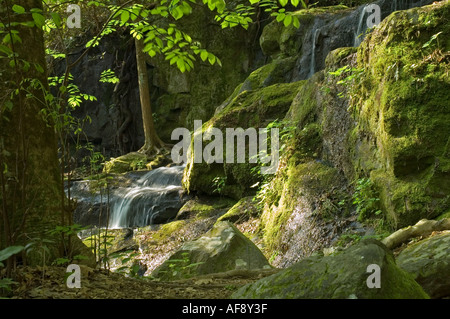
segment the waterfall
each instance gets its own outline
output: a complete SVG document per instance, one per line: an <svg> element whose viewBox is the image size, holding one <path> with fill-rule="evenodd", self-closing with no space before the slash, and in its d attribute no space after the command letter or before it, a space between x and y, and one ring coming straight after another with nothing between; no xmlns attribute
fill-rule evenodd
<svg viewBox="0 0 450 319"><path fill-rule="evenodd" d="M367 24L365 22L366 10L366 6L364 6L361 11L359 15L359 21L357 26L356 31L354 35L354 41L353 45L354 47L358 47L362 42L364 38L364 34L367 28L366 29Z"/></svg>
<svg viewBox="0 0 450 319"><path fill-rule="evenodd" d="M321 29L317 28L312 33L312 46L311 59L310 66L309 77L311 77L315 74L316 62L315 63L316 55L315 53L316 49L316 44L318 36L319 32L320 34L320 30Z"/></svg>
<svg viewBox="0 0 450 319"><path fill-rule="evenodd" d="M400 10L405 10L418 5L422 5L423 2L424 4L424 1L420 1L420 0L415 2L410 0L393 0L391 6L391 10L392 12Z"/></svg>
<svg viewBox="0 0 450 319"><path fill-rule="evenodd" d="M109 224L109 228L140 227L163 222L175 217L177 212L181 206L181 196L182 190L181 183L184 167L178 166L169 168L165 167L160 168L150 171L138 180L132 187L124 188L120 188L115 191L115 199L111 206L111 210Z"/></svg>
<svg viewBox="0 0 450 319"><path fill-rule="evenodd" d="M122 176L116 177L120 185L111 187L109 194L109 202L107 195L100 196L97 191L89 189L91 181L83 181L73 182L70 188L73 198L77 200L78 206L74 213L74 222L85 226L94 225L102 227L107 226L112 229L142 227L147 225L164 223L173 219L186 200L181 184L184 166L158 168L148 172L130 172ZM109 208L109 220L107 220L107 212Z"/></svg>

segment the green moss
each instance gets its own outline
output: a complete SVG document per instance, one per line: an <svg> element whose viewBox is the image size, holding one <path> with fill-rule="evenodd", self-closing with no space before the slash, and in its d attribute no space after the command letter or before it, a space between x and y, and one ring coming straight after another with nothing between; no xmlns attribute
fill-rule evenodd
<svg viewBox="0 0 450 319"><path fill-rule="evenodd" d="M203 145L206 146L210 141L205 138L207 131L212 127L220 129L224 137L224 162L226 158L226 137L225 132L226 128L241 128L246 129L251 127L256 129L265 127L272 121L278 118L283 118L286 114L301 85L301 81L296 83L277 84L250 91L244 91L234 98L234 100L229 104L219 113L209 121L203 124L202 130L203 138ZM250 164L248 158L248 150L246 150L246 163L240 164L222 164L214 163L210 164L193 162L194 154L191 153L183 179L183 184L186 189L190 191L201 191L212 195L215 189L213 180L218 177L226 179L225 185L221 189L220 194L234 198L239 199L253 191L249 187L259 181L259 177L252 172L258 164Z"/></svg>
<svg viewBox="0 0 450 319"><path fill-rule="evenodd" d="M422 218L432 218L447 210L450 204L448 197L450 191L449 174L447 169L448 159L445 155L450 134L450 116L447 105L450 98L448 71L449 61L442 56L443 43L433 42L426 46L432 36L439 33L450 34L450 28L447 22L450 11L450 4L444 2L434 5L395 13L383 21L381 25L372 32L358 50L358 65L366 70L352 89L354 113L358 122L357 129L353 131L350 139L354 146L352 150L355 156L355 172L363 171L377 177L377 185L382 195L382 204L393 227L400 227L415 223Z"/></svg>
<svg viewBox="0 0 450 319"><path fill-rule="evenodd" d="M447 219L445 218L450 218L450 211L447 212L441 215L436 218L438 220Z"/></svg>
<svg viewBox="0 0 450 319"><path fill-rule="evenodd" d="M290 82L290 76L297 60L297 56L276 60L254 71L250 75L243 84L240 91L247 90L254 90L269 86L274 84L281 83L285 83Z"/></svg>
<svg viewBox="0 0 450 319"><path fill-rule="evenodd" d="M165 224L163 224L159 229L159 230L152 235L152 239L163 242L167 240L172 236L178 231L185 227L187 225L187 221L183 220L177 220L179 221L175 221Z"/></svg>
<svg viewBox="0 0 450 319"><path fill-rule="evenodd" d="M116 158L112 158L110 161L106 162L103 171L105 173L118 173L118 174L140 169L145 169L147 164L148 160L147 156L143 154L134 152Z"/></svg>
<svg viewBox="0 0 450 319"><path fill-rule="evenodd" d="M228 221L233 223L242 222L248 220L251 216L255 216L259 214L259 211L255 204L252 197L245 197L239 201L223 215L216 221Z"/></svg>
<svg viewBox="0 0 450 319"><path fill-rule="evenodd" d="M226 211L236 203L236 201L230 198L224 197L207 197L203 198L197 198L189 201L180 209L176 219L196 218L200 219L204 218L213 217L211 216L222 214Z"/></svg>
<svg viewBox="0 0 450 319"><path fill-rule="evenodd" d="M265 195L266 205L261 217L261 231L263 234L265 245L267 246L269 256L272 252L276 251L281 243L280 240L284 227L294 211L299 200L303 197L312 197L317 198L337 180L337 170L317 162L308 162L308 163L297 165L291 165L284 169L270 184L270 190L266 191Z"/></svg>
<svg viewBox="0 0 450 319"><path fill-rule="evenodd" d="M329 69L333 69L338 66L341 66L343 60L347 58L351 55L357 52L358 49L354 47L341 47L343 48L339 48L332 51L327 55L325 63L326 63L326 68Z"/></svg>

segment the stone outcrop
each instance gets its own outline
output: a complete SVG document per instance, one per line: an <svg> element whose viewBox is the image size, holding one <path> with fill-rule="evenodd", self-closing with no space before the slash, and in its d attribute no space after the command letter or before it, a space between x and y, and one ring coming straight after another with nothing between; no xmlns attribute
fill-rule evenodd
<svg viewBox="0 0 450 319"><path fill-rule="evenodd" d="M428 298L428 296L414 280L410 274L396 266L392 253L378 241L367 240L334 255L324 257L320 256L311 256L278 273L243 287L233 294L232 298L257 299L417 299ZM379 270L379 284L376 283L375 274ZM376 270L370 265L376 265Z"/></svg>
<svg viewBox="0 0 450 319"><path fill-rule="evenodd" d="M153 272L151 276L165 280L170 280L193 277L193 276L224 272L236 269L257 269L270 268L268 261L257 247L247 238L232 224L225 221L217 223L208 233L196 240L184 243L182 247Z"/></svg>

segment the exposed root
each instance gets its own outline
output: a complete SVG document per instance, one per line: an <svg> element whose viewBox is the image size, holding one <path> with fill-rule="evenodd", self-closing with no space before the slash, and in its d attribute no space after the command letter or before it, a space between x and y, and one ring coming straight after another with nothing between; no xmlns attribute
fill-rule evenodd
<svg viewBox="0 0 450 319"><path fill-rule="evenodd" d="M446 218L438 221L434 220L429 220L423 219L421 220L413 226L410 226L400 229L381 241L390 249L395 248L412 238L420 236L426 236L430 235L433 231L439 231L450 230L450 218Z"/></svg>
<svg viewBox="0 0 450 319"><path fill-rule="evenodd" d="M138 153L144 154L148 156L149 157L151 157L162 154L163 155L170 153L169 145L162 142L157 144L159 145L151 144L147 144L146 142L142 148L138 150Z"/></svg>

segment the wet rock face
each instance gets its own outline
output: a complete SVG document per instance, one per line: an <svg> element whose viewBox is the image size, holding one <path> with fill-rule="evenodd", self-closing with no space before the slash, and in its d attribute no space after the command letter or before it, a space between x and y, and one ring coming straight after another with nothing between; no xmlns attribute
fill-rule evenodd
<svg viewBox="0 0 450 319"><path fill-rule="evenodd" d="M401 252L397 258L397 265L401 268L413 275L415 279L432 298L441 298L450 296L450 231L447 231L442 234L434 236L411 245Z"/></svg>
<svg viewBox="0 0 450 319"><path fill-rule="evenodd" d="M428 298L427 295L408 273L396 266L393 256L380 242L373 240L366 240L338 254L324 257L320 256L314 256L307 258L280 272L243 287L233 294L231 298L255 299L315 299L319 298L330 299L381 299ZM373 270L368 270L370 265L377 265L379 270L379 283L377 284L375 277L368 278L376 272ZM373 285L377 285L374 289L368 287Z"/></svg>
<svg viewBox="0 0 450 319"><path fill-rule="evenodd" d="M223 272L236 269L257 269L270 268L269 263L260 250L233 225L230 222L222 221L216 223L214 227L205 235L194 241L187 242L174 254L152 273L152 276L165 280L171 280L190 277L200 275Z"/></svg>

